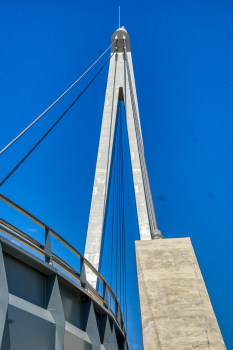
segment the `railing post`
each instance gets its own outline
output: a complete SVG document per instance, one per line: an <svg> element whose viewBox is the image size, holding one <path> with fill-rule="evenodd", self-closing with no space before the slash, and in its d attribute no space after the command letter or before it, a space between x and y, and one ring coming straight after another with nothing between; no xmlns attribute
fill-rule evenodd
<svg viewBox="0 0 233 350"><path fill-rule="evenodd" d="M118 303L118 302L114 305L116 306L115 315L118 322L121 328L122 325L121 324L120 310L120 307Z"/></svg>
<svg viewBox="0 0 233 350"><path fill-rule="evenodd" d="M109 303L107 290L107 286L106 282L103 282L103 297L104 303L107 308L109 308Z"/></svg>
<svg viewBox="0 0 233 350"><path fill-rule="evenodd" d="M48 228L46 226L45 231L45 242L44 251L46 255L45 256L45 261L51 265L53 264L52 259L51 242L50 237L50 233Z"/></svg>
<svg viewBox="0 0 233 350"><path fill-rule="evenodd" d="M80 260L80 276L81 286L85 289L87 289L86 271L85 267L85 263L83 257L81 257Z"/></svg>

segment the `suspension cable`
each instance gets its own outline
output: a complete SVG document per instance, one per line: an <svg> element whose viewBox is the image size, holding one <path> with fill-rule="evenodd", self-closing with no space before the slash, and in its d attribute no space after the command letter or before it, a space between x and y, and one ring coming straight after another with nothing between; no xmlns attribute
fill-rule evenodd
<svg viewBox="0 0 233 350"><path fill-rule="evenodd" d="M115 265L115 294L120 304L123 311L124 318L127 322L127 311L126 288L126 265L125 242L125 226L124 203L124 192L123 159L123 143L122 120L123 122L121 104L119 103L117 108L114 141L112 151L112 163L113 178L112 197L113 201L112 210L112 220L111 227L112 231L111 254L111 286L113 281L113 260ZM115 249L112 248L115 243Z"/></svg>
<svg viewBox="0 0 233 350"><path fill-rule="evenodd" d="M109 180L109 172L110 166L109 162L110 154L110 148L112 133L113 114L114 102L115 85L116 73L117 62L117 58L116 56L115 65L114 77L113 90L113 95L112 102L111 115L109 129L108 151L107 158L107 167L105 179L104 199L103 211L102 220L102 233L103 235L105 217L106 213L107 197L107 191ZM101 269L101 267L102 259L100 259L99 272ZM118 50L117 46L114 53ZM112 151L113 153L113 149L112 147ZM116 119L115 122L116 124Z"/></svg>
<svg viewBox="0 0 233 350"><path fill-rule="evenodd" d="M23 158L14 168L3 180L0 184L0 188L9 178L18 168L28 157L37 147L61 120L72 107L87 89L92 83L103 69L107 64L115 53L116 51L116 48L114 52L114 53L113 53L94 77L88 84L75 100L73 102L61 116L52 126L42 137Z"/></svg>
<svg viewBox="0 0 233 350"><path fill-rule="evenodd" d="M120 289L121 290L120 299L121 302L123 307L123 312L124 310L124 274L123 255L123 153L122 134L122 119L121 102L120 104L119 112L120 124L120 175L120 209L121 207L120 213L121 217L120 218L121 223L120 232L120 278L121 282Z"/></svg>
<svg viewBox="0 0 233 350"><path fill-rule="evenodd" d="M115 276L115 294L121 306L125 320L126 328L127 330L127 309L126 286L126 274L125 233L125 224L124 201L124 192L123 159L123 133L122 124L123 120L121 103L119 103L117 107L115 126L115 131L113 137L111 174L113 175L112 190L112 198L113 202L112 207L112 217L111 228L112 232L111 249L111 288L113 283L113 273ZM115 275L113 272L113 265L115 268Z"/></svg>
<svg viewBox="0 0 233 350"><path fill-rule="evenodd" d="M132 106L134 123L135 129L138 148L139 154L139 158L142 172L142 176L144 188L147 207L149 222L152 238L154 238L154 233L158 234L159 238L163 238L161 233L158 229L155 213L153 201L151 191L148 174L145 159L144 150L140 128L139 124L139 120L134 96L131 76L130 72L128 59L126 45L126 41L124 38L124 49L127 69L130 92L131 102Z"/></svg>
<svg viewBox="0 0 233 350"><path fill-rule="evenodd" d="M89 68L89 69L85 71L82 76L71 85L58 99L53 103L39 116L26 128L14 139L4 148L0 151L0 156L14 143L28 130L42 117L63 97L67 94L67 92L71 90L78 82L79 81L85 76L87 72L91 70L91 69L104 55L112 46L118 39L116 39L105 51Z"/></svg>
<svg viewBox="0 0 233 350"><path fill-rule="evenodd" d="M119 119L117 122L117 140L116 138L117 144L117 182L117 201L116 199L117 205L116 204L117 210L117 211L116 218L117 216L116 223L116 299L118 295L118 236L119 218L119 130L118 132L119 126Z"/></svg>
<svg viewBox="0 0 233 350"><path fill-rule="evenodd" d="M123 308L125 316L126 327L127 329L127 307L126 288L126 267L125 248L125 230L124 211L124 188L123 163L123 143L121 142L121 186L122 184L121 191L121 211L122 231L122 256L123 282ZM122 113L121 104L120 106L121 126L121 141L123 135L122 132Z"/></svg>
<svg viewBox="0 0 233 350"><path fill-rule="evenodd" d="M110 285L112 289L112 284L113 268L113 247L114 231L114 206L115 200L114 202L115 186L115 153L114 151L113 160L113 164L114 162L113 167L113 202L112 219L112 234L111 251L111 283Z"/></svg>
<svg viewBox="0 0 233 350"><path fill-rule="evenodd" d="M122 165L121 160L122 152L121 154L122 148L122 123L120 109L119 107L119 242L120 262L120 303L122 306L122 176L121 178L122 170Z"/></svg>

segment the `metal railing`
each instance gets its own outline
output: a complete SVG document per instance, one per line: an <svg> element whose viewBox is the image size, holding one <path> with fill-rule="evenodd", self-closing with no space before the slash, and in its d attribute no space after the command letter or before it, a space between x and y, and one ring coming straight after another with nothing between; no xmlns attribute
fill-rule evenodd
<svg viewBox="0 0 233 350"><path fill-rule="evenodd" d="M39 226L45 231L45 245L43 245L19 229L4 220L0 218L0 232L8 236L43 257L47 263L52 265L53 263L60 269L67 274L89 292L96 301L108 309L119 325L125 335L126 334L123 317L119 303L111 288L103 277L88 260L63 238L41 221L34 216L6 197L0 194L0 200L19 212ZM51 235L76 256L80 261L80 272L77 271L59 257L52 252L51 247L50 237ZM103 284L103 296L101 296L97 290L86 280L85 267L87 266L92 271ZM115 304L115 313L109 307L109 306L107 291Z"/></svg>

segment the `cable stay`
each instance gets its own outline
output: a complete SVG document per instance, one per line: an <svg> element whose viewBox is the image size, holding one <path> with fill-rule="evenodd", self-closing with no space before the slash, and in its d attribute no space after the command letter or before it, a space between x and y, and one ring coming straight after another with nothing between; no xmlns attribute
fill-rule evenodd
<svg viewBox="0 0 233 350"><path fill-rule="evenodd" d="M123 163L123 155L122 132L122 112L121 103L118 104L114 142L112 164L112 198L111 229L111 272L110 270L111 278L111 288L113 288L113 282L115 282L115 294L118 300L124 315L125 323L127 328L127 309L126 286L126 264L125 241L124 198L124 186Z"/></svg>
<svg viewBox="0 0 233 350"><path fill-rule="evenodd" d="M128 79L129 83L131 103L132 105L133 116L135 129L138 148L140 164L142 172L142 178L144 187L146 202L149 221L151 235L152 239L157 238L163 238L162 233L158 229L157 223L151 191L149 179L146 164L143 144L138 114L136 106L133 88L132 82L127 53L126 41L124 38L124 48L126 63Z"/></svg>
<svg viewBox="0 0 233 350"><path fill-rule="evenodd" d="M31 149L22 159L13 169L1 182L0 185L0 187L9 179L18 168L29 156L39 145L45 138L54 128L61 120L72 107L78 100L92 83L97 77L110 60L112 58L116 51L116 48L115 51L111 54L110 58L109 58L98 72L94 77L83 90L78 96L66 110L52 126L41 138Z"/></svg>
<svg viewBox="0 0 233 350"><path fill-rule="evenodd" d="M105 51L87 70L65 91L58 99L54 102L40 115L27 127L15 138L5 147L0 151L0 156L12 145L27 131L38 121L60 100L86 75L105 54L114 44L117 40L117 38Z"/></svg>

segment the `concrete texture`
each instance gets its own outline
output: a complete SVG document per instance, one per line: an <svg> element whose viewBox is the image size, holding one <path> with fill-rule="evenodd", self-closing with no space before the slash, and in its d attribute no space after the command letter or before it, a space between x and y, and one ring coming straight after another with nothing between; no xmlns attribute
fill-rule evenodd
<svg viewBox="0 0 233 350"><path fill-rule="evenodd" d="M85 251L85 258L90 261L97 270L100 268L102 245L105 221L106 209L106 205L109 191L112 154L115 130L118 101L123 99L125 106L127 127L131 159L134 186L139 227L140 239L145 240L151 240L150 229L144 190L137 143L131 102L129 85L123 48L123 35L127 34L128 42L128 48L130 49L129 37L126 31L121 28L113 34L112 39L117 35L118 39L117 45L119 50L110 61L107 86L104 107L96 168L92 197L87 236ZM128 58L137 111L138 107L131 52L128 52ZM95 289L96 285L96 277L91 270L87 268L87 280Z"/></svg>
<svg viewBox="0 0 233 350"><path fill-rule="evenodd" d="M140 302L141 318L144 350L189 350L193 349L210 350L226 350L225 346L210 300L191 242L190 238L181 238L179 239L168 239L148 241L136 241L136 248L137 268Z"/></svg>

